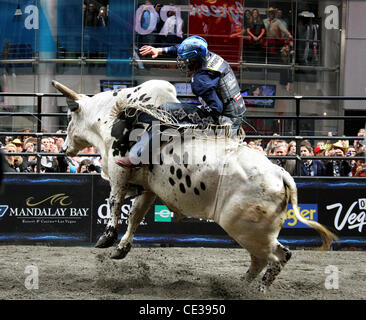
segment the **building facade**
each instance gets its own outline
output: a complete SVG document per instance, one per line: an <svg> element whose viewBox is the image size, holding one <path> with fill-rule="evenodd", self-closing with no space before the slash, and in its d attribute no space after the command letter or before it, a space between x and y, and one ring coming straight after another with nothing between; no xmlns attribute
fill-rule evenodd
<svg viewBox="0 0 366 320"><path fill-rule="evenodd" d="M240 83L243 96L309 96L364 95L366 85L363 74L366 68L362 53L366 44L365 20L361 14L365 12L366 6L361 0L166 0L153 1L121 0L20 0L16 2L8 0L0 0L1 13L0 26L0 84L2 92L55 92L50 82L55 79L79 92L90 94L138 84L149 79L164 79L172 82L180 95L191 94L189 78L176 68L175 58L161 57L155 59L140 56L138 49L143 45L161 47L177 44L190 35L196 34L206 38L210 50L220 55L229 61ZM255 100L247 98L248 115L259 116L255 123L262 134L294 134L294 120L260 119L264 115L295 115L295 102L291 100ZM348 114L363 114L364 106L362 101L307 100L301 103L301 114L330 116ZM357 123L354 128L345 128L343 121L327 120L308 120L300 122L302 135L326 135L330 130L335 134L355 135L362 123ZM27 97L0 97L0 108L4 111L35 112L35 99ZM19 131L25 128L36 129L35 118L26 116L13 118L1 117L0 122L3 131ZM45 98L43 112L58 112L66 110L65 98ZM50 132L65 129L66 120L48 117L41 125Z"/></svg>

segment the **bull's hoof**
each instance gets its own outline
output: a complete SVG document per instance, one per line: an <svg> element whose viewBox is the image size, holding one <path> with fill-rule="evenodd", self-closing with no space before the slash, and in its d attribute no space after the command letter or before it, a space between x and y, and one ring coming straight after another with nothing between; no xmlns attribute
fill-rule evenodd
<svg viewBox="0 0 366 320"><path fill-rule="evenodd" d="M113 246L113 245L116 241L118 237L118 234L116 229L112 227L110 227L106 229L106 230L103 234L98 240L95 246L97 248L107 248Z"/></svg>
<svg viewBox="0 0 366 320"><path fill-rule="evenodd" d="M131 248L131 244L129 243L128 243L121 248L119 247L116 248L111 256L111 259L121 259L125 258L128 253L129 252Z"/></svg>

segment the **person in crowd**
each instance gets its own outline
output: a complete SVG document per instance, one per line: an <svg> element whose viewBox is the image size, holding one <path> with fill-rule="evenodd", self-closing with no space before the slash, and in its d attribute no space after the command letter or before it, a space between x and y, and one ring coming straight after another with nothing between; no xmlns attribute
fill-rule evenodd
<svg viewBox="0 0 366 320"><path fill-rule="evenodd" d="M16 152L23 152L23 142L18 138L17 138L12 141L10 142L16 146L17 150Z"/></svg>
<svg viewBox="0 0 366 320"><path fill-rule="evenodd" d="M363 137L363 138L358 140L359 139L355 140L354 139L353 146L357 149L357 151L360 146L361 146L364 141L365 134L365 130L364 128L360 128L357 134L358 137Z"/></svg>
<svg viewBox="0 0 366 320"><path fill-rule="evenodd" d="M296 141L291 141L288 143L287 154L288 155L296 155Z"/></svg>
<svg viewBox="0 0 366 320"><path fill-rule="evenodd" d="M251 57L250 53L251 39L252 39L248 32L248 29L251 23L252 19L252 12L248 9L244 11L243 24L243 26L238 26L240 25L235 24L234 29L235 27L235 31L228 36L231 38L242 38L243 54L243 61L245 62L249 62Z"/></svg>
<svg viewBox="0 0 366 320"><path fill-rule="evenodd" d="M356 156L357 151L356 150L354 146L352 145L348 147L346 154L346 156L351 158ZM350 158L349 162L352 168L355 165L356 161L357 160L351 159Z"/></svg>
<svg viewBox="0 0 366 320"><path fill-rule="evenodd" d="M208 44L204 38L197 36L192 36L185 39L181 44L169 47L157 48L146 45L140 48L140 54L144 56L151 54L153 59L163 54L176 56L178 67L192 77L191 82L192 92L197 96L201 103L201 106L195 107L196 118L195 123L200 124L208 123L223 124L227 123L233 125L233 129L235 130L240 128L246 108L241 94L240 87L233 71L228 63L218 55L208 50ZM151 138L151 130L145 139L141 138L139 142L134 145L130 151L129 156L125 157L117 162L121 166L133 168L139 160L138 154L145 150ZM172 109L185 107L181 104L170 103L166 106ZM192 123L191 119L187 116L181 121L186 121ZM186 107L192 109L192 105L186 105Z"/></svg>
<svg viewBox="0 0 366 320"><path fill-rule="evenodd" d="M326 142L322 140L318 141L317 140L315 147L316 148L318 147L323 150L325 149L325 146ZM315 154L315 151L314 152Z"/></svg>
<svg viewBox="0 0 366 320"><path fill-rule="evenodd" d="M296 160L290 159L272 159L272 162L278 165L283 168L292 175L296 174L295 173ZM287 155L287 144L280 143L280 144L273 148L273 156L278 156L283 157Z"/></svg>
<svg viewBox="0 0 366 320"><path fill-rule="evenodd" d="M329 160L325 163L326 171L326 175L329 176L339 177L342 176L347 176L349 175L351 171L351 167L350 163L346 160L339 160L333 159L335 160ZM337 143L332 144L329 148L328 152L328 156L335 157L344 157L345 155L345 150L346 150L340 141L335 142Z"/></svg>
<svg viewBox="0 0 366 320"><path fill-rule="evenodd" d="M96 26L97 18L98 12L97 14L97 9L94 3L92 2L90 2L87 8L86 14L86 18L85 25L88 27L92 27Z"/></svg>
<svg viewBox="0 0 366 320"><path fill-rule="evenodd" d="M317 146L314 150L314 154L315 156L324 157L326 152L326 149L325 148L321 146Z"/></svg>
<svg viewBox="0 0 366 320"><path fill-rule="evenodd" d="M324 163L320 160L312 159L308 159L301 162L301 176L325 176L326 172ZM313 156L313 149L311 145L308 141L302 141L300 145L300 155L303 157L308 157Z"/></svg>
<svg viewBox="0 0 366 320"><path fill-rule="evenodd" d="M35 167L37 163L37 159L36 156L32 155L26 156L28 155L24 155L23 157L23 161L20 167L20 171L23 172L33 172L35 171ZM37 150L35 150L35 146L33 142L26 142L24 146L24 148L23 152L26 153L33 153ZM29 140L28 138L27 141Z"/></svg>
<svg viewBox="0 0 366 320"><path fill-rule="evenodd" d="M268 17L265 19L263 21L266 31L266 48L268 56L268 63L278 63L281 61L280 56L280 50L284 46L285 42L286 38L287 39L291 45L293 38L291 34L282 23L277 17L276 19L277 9L273 8L269 8L267 12ZM281 34L285 34L287 36L284 39Z"/></svg>
<svg viewBox="0 0 366 320"><path fill-rule="evenodd" d="M265 148L265 152L268 154L270 150L274 148L277 144L279 140L277 139L271 139L267 144ZM277 133L273 133L273 136L278 136L278 134Z"/></svg>
<svg viewBox="0 0 366 320"><path fill-rule="evenodd" d="M42 156L41 159L40 164L41 162L40 172L43 173L48 172L46 173L58 172L58 164L55 156L50 156L46 155L48 156ZM53 145L54 145L54 140L49 137L45 137L41 139L41 151L44 152L50 153L54 153L56 150Z"/></svg>
<svg viewBox="0 0 366 320"><path fill-rule="evenodd" d="M107 12L106 7L102 6L101 6L99 10L98 14L96 18L96 26L99 27L106 27L108 23Z"/></svg>
<svg viewBox="0 0 366 320"><path fill-rule="evenodd" d="M366 170L365 155L366 155L364 151L356 153L357 158L358 157L363 157L363 159L360 159L356 160L352 167L352 176L355 177L366 177Z"/></svg>
<svg viewBox="0 0 366 320"><path fill-rule="evenodd" d="M6 172L20 172L20 164L21 166L23 160L21 156L5 155L5 160L6 160L3 167L5 173ZM17 148L14 144L10 143L7 143L4 148L6 153L18 153Z"/></svg>
<svg viewBox="0 0 366 320"><path fill-rule="evenodd" d="M77 173L97 173L96 167L95 166L90 159L83 159L80 163L80 164L77 170Z"/></svg>
<svg viewBox="0 0 366 320"><path fill-rule="evenodd" d="M252 16L250 21L247 26L247 32L251 39L250 45L248 49L251 55L249 62L264 63L265 54L263 44L263 38L265 34L265 26L260 16L258 9L252 9Z"/></svg>

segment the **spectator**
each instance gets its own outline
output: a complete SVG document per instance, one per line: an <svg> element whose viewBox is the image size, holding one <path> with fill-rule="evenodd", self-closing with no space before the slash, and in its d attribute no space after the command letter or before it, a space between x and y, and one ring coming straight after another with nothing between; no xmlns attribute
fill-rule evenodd
<svg viewBox="0 0 366 320"><path fill-rule="evenodd" d="M5 160L6 160L4 164L4 172L20 172L20 168L19 168L22 163L22 158L19 156L5 155ZM5 145L5 151L8 153L16 153L17 151L17 147L13 144L9 143Z"/></svg>
<svg viewBox="0 0 366 320"><path fill-rule="evenodd" d="M339 177L340 176L348 176L351 171L351 166L347 160L330 160L325 163L326 170L326 175L329 176ZM341 142L339 141L331 145L328 151L328 156L337 157L344 157L345 155L345 149Z"/></svg>
<svg viewBox="0 0 366 320"><path fill-rule="evenodd" d="M85 23L87 27L92 27L96 26L97 14L97 9L94 3L90 2L92 3L89 3L86 13L86 23Z"/></svg>
<svg viewBox="0 0 366 320"><path fill-rule="evenodd" d="M280 63L280 51L285 43L285 38L282 37L282 34L285 34L288 39L292 41L292 36L280 20L276 18L277 9L273 8L269 8L267 12L268 18L264 19L263 21L266 31L266 48L268 56L268 63Z"/></svg>
<svg viewBox="0 0 366 320"><path fill-rule="evenodd" d="M244 13L243 25L242 27L236 24L235 25L235 32L229 35L230 38L241 38L243 41L242 46L243 44L243 61L247 62L248 60L249 62L252 57L250 52L251 46L251 41L252 37L249 35L248 30L252 21L252 13L251 11L247 9Z"/></svg>
<svg viewBox="0 0 366 320"><path fill-rule="evenodd" d="M19 138L15 138L17 139L14 139L11 143L16 146L17 151L15 152L23 152L23 143Z"/></svg>
<svg viewBox="0 0 366 320"><path fill-rule="evenodd" d="M290 159L275 159L271 161L274 163L275 163L286 170L287 171L292 175L296 174L295 173L295 170L296 160ZM273 156L280 156L282 157L287 155L287 145L281 143L275 147L274 146L273 152Z"/></svg>
<svg viewBox="0 0 366 320"><path fill-rule="evenodd" d="M323 150L325 149L325 141L321 140L317 142L315 146L316 149L318 147ZM315 149L314 152L315 154Z"/></svg>
<svg viewBox="0 0 366 320"><path fill-rule="evenodd" d="M269 151L276 146L278 140L275 139L271 139L267 144L265 148L266 153L268 154ZM277 133L273 133L273 136L278 136L278 134Z"/></svg>
<svg viewBox="0 0 366 320"><path fill-rule="evenodd" d="M349 157L354 157L356 154L357 153L354 147L353 146L349 146L347 150L346 156ZM356 162L356 160L352 159L350 160L349 161L349 162L352 168L355 164Z"/></svg>
<svg viewBox="0 0 366 320"><path fill-rule="evenodd" d="M35 171L35 167L37 163L37 159L36 156L32 155L26 156L27 155L23 156L23 161L21 166L20 167L20 171L25 172L33 172ZM24 152L27 153L31 153L35 152L35 147L33 143L32 142L28 142L25 144L24 148Z"/></svg>
<svg viewBox="0 0 366 320"><path fill-rule="evenodd" d="M360 159L355 162L352 168L352 176L357 177L366 177L366 164L364 158L365 160L365 152L359 152L355 155L358 157L363 157L364 159L362 160Z"/></svg>
<svg viewBox="0 0 366 320"><path fill-rule="evenodd" d="M42 156L41 161L41 165L40 172L44 173L45 172L58 172L58 164L55 156ZM54 153L55 150L56 152L56 148L54 148L54 141L52 138L44 137L41 141L41 151L43 152Z"/></svg>
<svg viewBox="0 0 366 320"><path fill-rule="evenodd" d="M80 163L80 164L77 170L77 173L97 173L95 165L94 165L90 159L83 159Z"/></svg>
<svg viewBox="0 0 366 320"><path fill-rule="evenodd" d="M102 6L101 6L99 10L98 14L96 18L96 26L99 27L103 27L107 26L107 19L108 21L106 7Z"/></svg>
<svg viewBox="0 0 366 320"><path fill-rule="evenodd" d="M248 48L251 54L249 62L263 63L265 58L263 44L263 37L265 34L265 26L261 18L257 9L253 9L251 19L246 29L248 34L251 38L250 48Z"/></svg>
<svg viewBox="0 0 366 320"><path fill-rule="evenodd" d="M353 146L357 149L361 146L361 142L362 143L364 139L360 139L362 140L354 140ZM358 137L365 137L365 130L366 129L363 128L359 129L359 130L357 134Z"/></svg>
<svg viewBox="0 0 366 320"><path fill-rule="evenodd" d="M324 161L313 159L307 159L307 160L301 162L301 176L325 176L326 174L325 166L323 162ZM300 155L303 157L308 157L313 156L313 151L312 147L309 142L305 141L303 141L300 146Z"/></svg>
<svg viewBox="0 0 366 320"><path fill-rule="evenodd" d="M296 141L291 141L288 143L287 154L290 155L296 155Z"/></svg>
<svg viewBox="0 0 366 320"><path fill-rule="evenodd" d="M323 147L321 147L317 146L314 150L314 154L315 156L319 156L321 157L325 156L326 149Z"/></svg>

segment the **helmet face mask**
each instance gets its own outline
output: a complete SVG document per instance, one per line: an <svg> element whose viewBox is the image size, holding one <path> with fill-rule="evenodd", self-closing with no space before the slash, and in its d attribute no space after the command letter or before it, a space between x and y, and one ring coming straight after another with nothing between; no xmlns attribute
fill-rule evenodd
<svg viewBox="0 0 366 320"><path fill-rule="evenodd" d="M193 72L199 69L199 68L202 64L202 62L203 60L195 58L188 60L190 59L184 59L180 56L178 56L177 59L177 65L181 71L181 72L185 73L189 72Z"/></svg>

